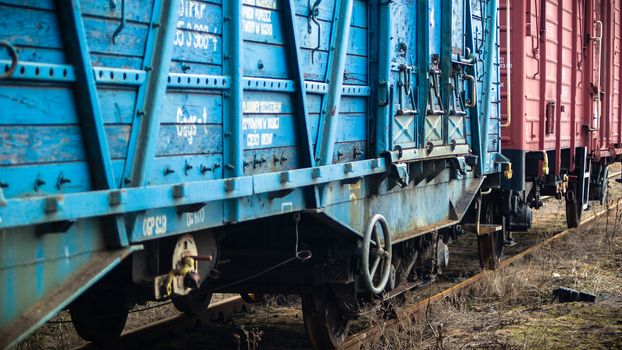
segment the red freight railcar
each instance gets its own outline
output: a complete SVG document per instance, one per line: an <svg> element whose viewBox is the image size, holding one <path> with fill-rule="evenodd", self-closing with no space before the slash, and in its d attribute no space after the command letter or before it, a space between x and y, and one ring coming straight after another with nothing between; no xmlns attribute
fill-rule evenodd
<svg viewBox="0 0 622 350"><path fill-rule="evenodd" d="M568 226L575 226L580 219L581 210L586 208L589 199L605 200L606 196L608 165L622 153L622 112L620 97L622 86L621 74L622 20L621 14L622 0L501 0L500 18L503 85L501 90L503 101L502 113L505 119L501 145L513 164L513 179L506 184L506 188L523 194L520 200L538 208L540 194L566 195ZM510 32L506 29L509 20Z"/></svg>

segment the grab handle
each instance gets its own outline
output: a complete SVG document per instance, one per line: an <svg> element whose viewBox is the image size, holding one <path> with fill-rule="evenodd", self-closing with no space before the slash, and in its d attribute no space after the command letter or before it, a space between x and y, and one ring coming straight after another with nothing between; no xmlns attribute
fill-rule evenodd
<svg viewBox="0 0 622 350"><path fill-rule="evenodd" d="M462 77L466 80L472 81L471 82L471 88L470 99L466 101L465 105L469 108L473 108L476 107L477 103L477 89L476 81L475 77L471 75L466 74Z"/></svg>

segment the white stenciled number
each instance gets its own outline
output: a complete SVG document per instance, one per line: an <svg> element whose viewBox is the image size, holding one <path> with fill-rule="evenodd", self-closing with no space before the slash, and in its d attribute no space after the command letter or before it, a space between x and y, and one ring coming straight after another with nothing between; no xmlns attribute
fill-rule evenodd
<svg viewBox="0 0 622 350"><path fill-rule="evenodd" d="M155 235L160 235L166 233L167 229L167 219L166 215L160 215L156 216L146 216L143 220L143 236L147 237L151 237Z"/></svg>
<svg viewBox="0 0 622 350"><path fill-rule="evenodd" d="M203 208L196 212L186 213L186 226L189 227L199 224L201 224L205 222L205 209Z"/></svg>

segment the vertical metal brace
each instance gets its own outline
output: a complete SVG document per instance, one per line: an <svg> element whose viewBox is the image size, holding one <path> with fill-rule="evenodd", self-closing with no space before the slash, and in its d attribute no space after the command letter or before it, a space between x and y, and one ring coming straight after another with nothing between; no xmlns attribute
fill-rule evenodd
<svg viewBox="0 0 622 350"><path fill-rule="evenodd" d="M223 32L223 42L227 44L223 53L223 63L224 69L230 77L231 84L229 90L224 94L223 113L223 132L224 136L223 153L224 161L223 174L224 178L233 178L242 176L244 171L243 162L243 149L242 124L243 112L242 108L243 92L242 88L243 70L243 56L242 47L243 39L242 35L243 31L241 16L242 10L242 0L232 0L225 3L225 28ZM234 222L239 221L239 199L227 200L225 206L225 217L227 221Z"/></svg>
<svg viewBox="0 0 622 350"><path fill-rule="evenodd" d="M304 150L304 166L311 167L315 167L315 161L312 142L312 138L310 134L311 129L307 105L307 97L302 66L301 53L296 27L296 16L294 0L285 1L284 20L285 35L289 44L288 55L288 65L290 68L290 76L293 78L295 86L294 102L297 115L303 118L295 118L300 121L301 125L297 128L301 142L301 149ZM311 201L308 206L314 208L318 205L319 201L318 189L314 185ZM316 6L321 1L316 1Z"/></svg>
<svg viewBox="0 0 622 350"><path fill-rule="evenodd" d="M331 80L331 72L335 55L335 44L337 40L338 31L335 28L339 22L340 11L338 9L340 8L342 0L335 0L334 5L333 16L331 24L330 36L328 49L325 78L323 83L329 84ZM318 121L317 134L314 153L314 161L319 162L319 151L323 141L322 137L323 137L322 131L324 128L326 117L327 95L323 95L321 98L321 102Z"/></svg>
<svg viewBox="0 0 622 350"><path fill-rule="evenodd" d="M154 49L158 33L160 29L159 23L162 5L163 0L154 0L152 11L150 18L152 24L147 35L146 44L141 68L145 71L146 80L139 86L136 96L134 115L131 128L126 159L123 171L123 178L120 183L120 187L130 186L133 170L134 159L137 155L135 151L137 146L138 138L143 112L140 108L144 106L145 97L148 86L148 78L151 73L150 66L152 62L152 58L155 54Z"/></svg>
<svg viewBox="0 0 622 350"><path fill-rule="evenodd" d="M422 143L425 139L425 126L426 116L428 112L427 102L430 91L429 92L428 83L424 83L425 89L421 84L424 82L428 82L431 77L429 73L430 63L429 38L429 24L430 18L429 13L430 11L428 1L417 1L417 44L418 88L417 108L420 114L418 126L418 147L422 147Z"/></svg>
<svg viewBox="0 0 622 350"><path fill-rule="evenodd" d="M130 187L138 187L146 185L147 174L156 151L159 138L159 116L158 111L162 111L161 106L166 91L168 74L172 55L173 39L176 28L179 0L164 1L160 17L161 21L159 27L155 29L157 33L152 50L151 64L147 73L145 96L142 108L136 114L142 113L142 120L140 121L133 158Z"/></svg>
<svg viewBox="0 0 622 350"><path fill-rule="evenodd" d="M343 0L339 9L339 16L337 26L337 36L338 40L334 43L334 59L329 68L330 78L327 96L327 103L325 111L325 123L318 136L321 136L317 143L319 147L316 153L320 165L327 165L332 164L336 136L337 132L339 111L347 51L349 40L349 35L353 4L353 0ZM332 50L332 47L328 49Z"/></svg>
<svg viewBox="0 0 622 350"><path fill-rule="evenodd" d="M379 1L379 19L380 21L378 39L379 44L378 71L378 85L377 96L378 102L376 124L376 145L375 154L378 158L384 151L389 151L391 147L389 134L390 120L391 116L389 115L391 102L390 99L390 75L391 33L392 19L391 12L391 1Z"/></svg>
<svg viewBox="0 0 622 350"><path fill-rule="evenodd" d="M74 91L77 111L81 122L81 130L88 161L90 173L95 189L110 189L115 188L114 176L103 120L101 115L95 80L88 50L85 30L80 7L77 0L56 0L56 5L58 12L61 32L65 46L65 51L69 60L73 64L76 80ZM115 233L115 237L110 244L114 246L128 246L128 240L122 217L117 217L103 219L104 226Z"/></svg>
<svg viewBox="0 0 622 350"><path fill-rule="evenodd" d="M475 152L480 158L477 174L481 176L481 158L486 149L482 147L481 136L482 138L481 131L482 131L480 118L479 117L479 109L481 104L475 104L474 106L469 108L469 114L472 134L471 139L471 145ZM474 36L473 21L473 17L471 1L479 1L477 0L466 0L465 8L466 10L466 23L465 30L467 34L466 42L467 46L473 54L476 54L476 37ZM478 68L477 59L474 65L470 67L466 67L465 69L470 69L469 74L474 77L478 76L477 68ZM477 93L477 89L475 89L475 93Z"/></svg>
<svg viewBox="0 0 622 350"><path fill-rule="evenodd" d="M482 151L479 164L480 174L484 174L487 167L487 153L489 138L489 134L488 130L491 113L490 112L492 92L493 66L493 52L496 46L497 20L497 14L498 0L489 0L487 6L488 12L486 16L488 19L486 28L484 32L484 38L487 40L485 44L485 76L483 88L484 95L482 103L483 107L482 120L480 132L482 143ZM488 33L488 37L485 36Z"/></svg>
<svg viewBox="0 0 622 350"><path fill-rule="evenodd" d="M441 81L440 88L442 108L444 111L442 123L442 136L443 144L448 145L449 143L449 117L450 113L449 98L451 95L450 77L452 73L452 42L453 16L442 16L441 25L441 48L440 55ZM453 0L441 0L441 13L448 14L453 13Z"/></svg>

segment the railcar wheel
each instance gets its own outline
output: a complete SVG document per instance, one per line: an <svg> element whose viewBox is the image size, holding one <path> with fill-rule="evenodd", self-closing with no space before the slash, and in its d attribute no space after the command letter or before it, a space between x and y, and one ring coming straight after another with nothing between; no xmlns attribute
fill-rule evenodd
<svg viewBox="0 0 622 350"><path fill-rule="evenodd" d="M478 249L480 261L480 265L482 269L495 269L499 266L504 246L505 227L502 224L502 230L488 234L478 235ZM494 210L495 210L494 201L490 198L485 198L481 204L481 209L480 222L483 224L494 224L495 215Z"/></svg>
<svg viewBox="0 0 622 350"><path fill-rule="evenodd" d="M568 228L574 228L578 227L581 221L582 208L582 204L581 197L577 196L576 190L577 186L576 185L566 191L566 197L565 201L566 207L566 219Z"/></svg>
<svg viewBox="0 0 622 350"><path fill-rule="evenodd" d="M70 306L69 310L74 327L79 336L85 340L94 342L98 344L105 344L118 338L124 328L127 318L129 310L129 306L124 294L121 290L99 290L95 291L88 291L76 299Z"/></svg>
<svg viewBox="0 0 622 350"><path fill-rule="evenodd" d="M389 229L385 218L381 214L376 214L371 220L364 234L361 264L362 276L366 287L372 294L378 294L383 291L389 279L391 273L392 259L392 248ZM383 241L380 240L380 235L378 232L378 224L382 230ZM376 273L380 270L380 275L376 278Z"/></svg>
<svg viewBox="0 0 622 350"><path fill-rule="evenodd" d="M201 314L206 311L210 303L212 297L212 293L206 293L201 290L196 290L186 295L173 298L172 302L175 308L179 311L191 316L196 316Z"/></svg>
<svg viewBox="0 0 622 350"><path fill-rule="evenodd" d="M323 289L315 289L312 291L302 294L302 303L304 324L310 342L313 349L317 350L336 349L340 348L347 337L350 325L350 320L345 317L339 302L330 291Z"/></svg>

